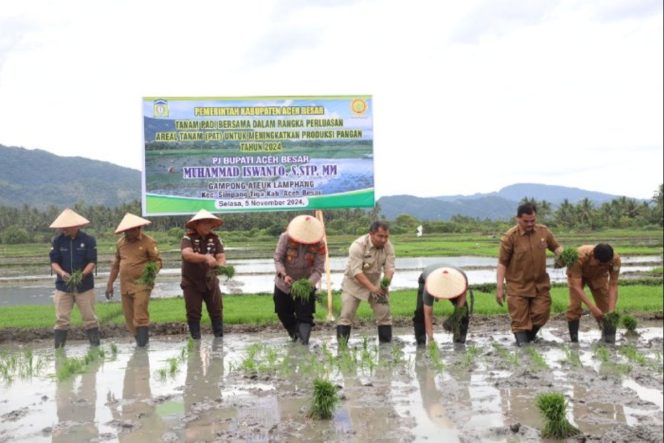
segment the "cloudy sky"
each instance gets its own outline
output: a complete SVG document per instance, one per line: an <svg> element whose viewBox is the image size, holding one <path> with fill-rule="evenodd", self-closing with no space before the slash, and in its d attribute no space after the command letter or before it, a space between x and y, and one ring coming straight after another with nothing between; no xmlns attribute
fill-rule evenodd
<svg viewBox="0 0 664 443"><path fill-rule="evenodd" d="M141 170L142 166L142 96L204 96L373 95L376 196L403 194L427 196L491 192L509 184L527 182L561 185L648 199L663 180L663 11L661 0L579 0L365 1L300 0L176 1L7 0L0 9L0 145L43 149L62 156L85 156Z"/></svg>

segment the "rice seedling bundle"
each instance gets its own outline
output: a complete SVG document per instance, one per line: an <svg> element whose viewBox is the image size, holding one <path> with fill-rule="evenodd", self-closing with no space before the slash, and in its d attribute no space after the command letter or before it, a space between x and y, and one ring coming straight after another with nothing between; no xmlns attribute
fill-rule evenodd
<svg viewBox="0 0 664 443"><path fill-rule="evenodd" d="M555 392L539 393L536 398L536 402L537 406L545 420L545 425L542 433L542 437L549 438L564 439L578 434L581 432L567 420L566 415L567 403L563 394Z"/></svg>
<svg viewBox="0 0 664 443"><path fill-rule="evenodd" d="M605 328L616 329L620 321L620 314L614 311L615 312L610 312L604 315L604 318L603 325Z"/></svg>
<svg viewBox="0 0 664 443"><path fill-rule="evenodd" d="M568 247L563 250L558 259L561 264L567 267L571 267L577 262L578 258L578 253L576 248Z"/></svg>
<svg viewBox="0 0 664 443"><path fill-rule="evenodd" d="M74 271L70 276L69 280L67 281L67 285L68 289L73 290L71 291L77 292L77 288L81 283L83 279L83 273L81 269Z"/></svg>
<svg viewBox="0 0 664 443"><path fill-rule="evenodd" d="M153 261L149 261L145 266L141 275L138 280L138 283L151 287L155 286L154 285L156 276L159 271L157 263Z"/></svg>
<svg viewBox="0 0 664 443"><path fill-rule="evenodd" d="M217 275L221 275L225 276L227 280L228 280L232 279L235 274L235 270L234 266L230 265L225 265L223 266L217 266L216 271Z"/></svg>
<svg viewBox="0 0 664 443"><path fill-rule="evenodd" d="M320 378L314 379L314 388L312 404L308 415L312 418L323 419L328 419L332 418L336 406L339 401L339 399L336 388L330 381Z"/></svg>
<svg viewBox="0 0 664 443"><path fill-rule="evenodd" d="M301 278L293 283L291 287L291 294L295 300L305 301L309 300L311 294L312 288L311 282L306 278Z"/></svg>
<svg viewBox="0 0 664 443"><path fill-rule="evenodd" d="M621 321L623 326L630 332L635 332L637 325L637 320L633 317L628 315L624 315Z"/></svg>

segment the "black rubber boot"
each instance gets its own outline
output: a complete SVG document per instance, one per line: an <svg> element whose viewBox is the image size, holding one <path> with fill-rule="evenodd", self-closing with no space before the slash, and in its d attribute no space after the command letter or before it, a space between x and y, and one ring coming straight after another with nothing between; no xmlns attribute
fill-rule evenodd
<svg viewBox="0 0 664 443"><path fill-rule="evenodd" d="M312 324L308 323L299 323L298 326L298 331L299 339L300 343L304 345L308 345L312 327Z"/></svg>
<svg viewBox="0 0 664 443"><path fill-rule="evenodd" d="M422 345L426 345L426 333L425 326L423 323L415 322L413 323L414 327L414 332L416 341L418 346Z"/></svg>
<svg viewBox="0 0 664 443"><path fill-rule="evenodd" d="M469 326L469 320L470 320L469 316L466 316L461 319L459 326L458 331L454 331L453 336L453 343L465 343Z"/></svg>
<svg viewBox="0 0 664 443"><path fill-rule="evenodd" d="M528 333L528 338L529 342L532 342L536 340L538 331L541 329L541 326L537 326L533 325L532 329Z"/></svg>
<svg viewBox="0 0 664 443"><path fill-rule="evenodd" d="M55 329L54 332L54 344L56 349L64 347L66 342L68 331L66 330L59 329Z"/></svg>
<svg viewBox="0 0 664 443"><path fill-rule="evenodd" d="M349 325L337 325L337 339L339 344L347 344L349 340L351 332L351 326Z"/></svg>
<svg viewBox="0 0 664 443"><path fill-rule="evenodd" d="M521 331L514 333L514 334L516 341L516 345L520 347L520 346L527 345L529 342L529 335L530 331Z"/></svg>
<svg viewBox="0 0 664 443"><path fill-rule="evenodd" d="M568 321L568 326L570 338L571 343L578 343L578 333L579 329L580 321L581 320L578 319L574 320Z"/></svg>
<svg viewBox="0 0 664 443"><path fill-rule="evenodd" d="M212 327L213 333L215 337L223 337L223 321L222 319L218 319L216 320L212 320Z"/></svg>
<svg viewBox="0 0 664 443"><path fill-rule="evenodd" d="M616 325L611 324L605 317L602 322L602 341L608 344L614 344L617 330Z"/></svg>
<svg viewBox="0 0 664 443"><path fill-rule="evenodd" d="M146 326L139 326L141 327L137 327L137 333L136 338L137 346L140 347L144 347L148 344L149 340L149 328Z"/></svg>
<svg viewBox="0 0 664 443"><path fill-rule="evenodd" d="M88 338L89 342L91 346L100 346L100 333L98 328L92 328L86 330L86 334Z"/></svg>
<svg viewBox="0 0 664 443"><path fill-rule="evenodd" d="M379 343L390 343L392 340L392 326L390 325L382 325L378 326L378 333Z"/></svg>
<svg viewBox="0 0 664 443"><path fill-rule="evenodd" d="M289 329L287 329L288 334L290 338L293 343L297 342L299 337L298 336L297 324Z"/></svg>
<svg viewBox="0 0 664 443"><path fill-rule="evenodd" d="M200 324L199 322L188 322L188 326L190 334L192 339L197 340L201 339Z"/></svg>

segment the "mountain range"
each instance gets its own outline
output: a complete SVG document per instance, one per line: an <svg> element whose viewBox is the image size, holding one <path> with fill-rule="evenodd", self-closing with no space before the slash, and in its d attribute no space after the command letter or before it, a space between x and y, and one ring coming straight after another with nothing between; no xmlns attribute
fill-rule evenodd
<svg viewBox="0 0 664 443"><path fill-rule="evenodd" d="M79 157L63 157L41 150L31 150L0 145L0 205L13 207L25 205L41 209L53 205L57 207L70 206L78 202L90 205L103 205L112 207L141 198L141 171L106 162ZM378 201L382 212L390 221L402 214L408 214L420 220L447 220L455 215L493 219L509 219L514 215L518 202L524 197L548 201L555 207L566 199L572 203L587 198L597 205L613 199L618 196L568 187L529 183L521 183L505 187L496 192L432 197L420 197L409 195L383 196Z"/></svg>

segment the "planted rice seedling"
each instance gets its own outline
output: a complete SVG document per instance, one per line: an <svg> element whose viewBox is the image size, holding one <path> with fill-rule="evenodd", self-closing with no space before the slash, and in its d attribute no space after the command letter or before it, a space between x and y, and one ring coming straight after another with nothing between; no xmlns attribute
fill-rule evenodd
<svg viewBox="0 0 664 443"><path fill-rule="evenodd" d="M542 433L542 437L549 438L564 439L576 435L580 433L579 429L575 427L567 420L566 416L567 402L563 394L555 392L537 394L536 401L537 406L545 420L545 425Z"/></svg>
<svg viewBox="0 0 664 443"><path fill-rule="evenodd" d="M24 379L39 375L46 365L46 360L39 357L35 358L31 348L19 353L14 353L0 352L0 379L7 383L11 383L15 378Z"/></svg>
<svg viewBox="0 0 664 443"><path fill-rule="evenodd" d="M465 367L470 367L474 362L476 358L481 352L481 351L477 346L473 345L466 347L466 352L462 360L462 366Z"/></svg>
<svg viewBox="0 0 664 443"><path fill-rule="evenodd" d="M293 283L291 287L291 294L296 301L298 300L303 301L308 301L311 295L312 287L311 282L306 278L301 278Z"/></svg>
<svg viewBox="0 0 664 443"><path fill-rule="evenodd" d="M525 348L526 352L529 356L534 366L538 369L548 369L549 367L546 361L542 355L533 346L529 346Z"/></svg>
<svg viewBox="0 0 664 443"><path fill-rule="evenodd" d="M140 284L148 286L153 288L155 281L156 277L159 270L157 263L154 261L149 261L145 266L141 275L137 281Z"/></svg>
<svg viewBox="0 0 664 443"><path fill-rule="evenodd" d="M59 381L63 381L76 374L85 373L89 366L94 363L103 359L105 355L104 351L99 347L94 347L87 352L83 357L77 358L73 357L69 358L64 357L64 351L60 352L56 354L57 364L56 377Z"/></svg>
<svg viewBox="0 0 664 443"><path fill-rule="evenodd" d="M628 315L626 315L622 317L621 322L623 327L630 333L636 333L636 329L638 324L637 320L633 317Z"/></svg>
<svg viewBox="0 0 664 443"><path fill-rule="evenodd" d="M618 352L626 357L630 361L634 362L642 366L648 366L648 361L647 357L638 351L635 346L631 345L625 345L618 348Z"/></svg>
<svg viewBox="0 0 664 443"><path fill-rule="evenodd" d="M567 363L571 366L577 368L578 368L582 367L582 363L579 354L577 350L573 350L569 348L570 347L566 345L562 348L565 354Z"/></svg>
<svg viewBox="0 0 664 443"><path fill-rule="evenodd" d="M331 419L334 413L335 408L339 400L339 398L336 387L328 380L317 378L314 382L313 400L308 415L309 417L319 419Z"/></svg>
<svg viewBox="0 0 664 443"><path fill-rule="evenodd" d="M492 345L500 357L511 365L514 366L518 366L519 362L519 358L516 352L513 353L508 351L504 346L499 343L495 342Z"/></svg>
<svg viewBox="0 0 664 443"><path fill-rule="evenodd" d="M444 364L440 355L440 352L435 342L432 341L428 347L428 354L431 361L432 365L437 371L442 372L444 368Z"/></svg>

